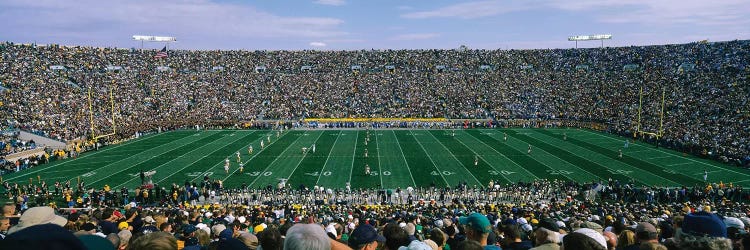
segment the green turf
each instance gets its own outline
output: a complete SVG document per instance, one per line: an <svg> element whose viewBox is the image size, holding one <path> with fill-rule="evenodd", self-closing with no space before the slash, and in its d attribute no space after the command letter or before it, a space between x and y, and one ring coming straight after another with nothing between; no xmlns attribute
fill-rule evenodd
<svg viewBox="0 0 750 250"><path fill-rule="evenodd" d="M139 172L155 170L153 180L161 185L181 184L186 181L197 182L206 175L223 181L226 187L238 187L244 183L254 188L277 184L280 179L288 179L288 184L293 187L301 185L343 188L348 181L353 188L427 186L484 185L491 181L498 183L509 183L539 179L558 179L584 182L601 179L635 180L639 184L654 186L674 186L703 184L703 170L709 171L709 181L742 184L750 183L750 171L637 142L624 149L624 138L588 130L572 129L478 129L474 130L311 130L293 130L277 135L277 131L263 130L242 130L176 131L152 135L84 154L76 159L59 160L42 166L3 176L3 181L18 183L36 182L37 176L49 183L70 181L73 186L81 179L91 187L100 188L106 184L114 188L125 187L132 188L140 184ZM241 161L246 167L240 173L236 152L241 153ZM224 171L225 158L232 162L228 173ZM365 164L371 167L371 175L364 175ZM252 145L255 152L250 156L246 149ZM623 150L623 158L618 157L618 150ZM316 147L315 153L309 149L314 143ZM526 152L529 144L533 153ZM261 139L266 147L260 148ZM366 149L368 157L363 156Z"/></svg>

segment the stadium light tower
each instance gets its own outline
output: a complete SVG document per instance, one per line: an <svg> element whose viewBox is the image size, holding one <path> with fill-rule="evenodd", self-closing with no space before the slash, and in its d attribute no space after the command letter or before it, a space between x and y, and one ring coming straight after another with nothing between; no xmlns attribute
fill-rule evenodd
<svg viewBox="0 0 750 250"><path fill-rule="evenodd" d="M140 41L141 43L141 51L143 48L143 43L146 42L164 42L168 44L168 43L172 42L176 42L177 40L175 37L157 36L134 35L133 35L132 38L133 40Z"/></svg>
<svg viewBox="0 0 750 250"><path fill-rule="evenodd" d="M582 41L599 40L601 41L601 46L603 49L603 41L612 39L612 35L610 34L600 34L596 35L584 35L572 36L568 37L568 41L575 41L576 47L577 48L578 41Z"/></svg>

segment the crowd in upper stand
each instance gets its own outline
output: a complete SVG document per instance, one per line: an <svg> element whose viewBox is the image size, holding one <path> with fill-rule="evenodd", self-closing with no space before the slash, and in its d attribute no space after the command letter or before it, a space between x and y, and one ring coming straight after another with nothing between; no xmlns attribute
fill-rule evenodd
<svg viewBox="0 0 750 250"><path fill-rule="evenodd" d="M156 59L154 50L1 44L0 83L5 90L1 90L0 125L24 129L62 140L111 133L113 112L119 138L126 138L138 131L198 124L209 125L230 125L245 121L269 119L297 120L309 117L343 118L348 117L432 117L455 119L525 119L540 120L561 119L601 122L613 133L632 135L636 130L658 132L664 122L660 144L746 166L750 160L750 112L748 74L750 70L750 40L711 43L584 49L486 50L254 51L206 51L170 50L168 58ZM95 121L92 132L90 118Z"/></svg>

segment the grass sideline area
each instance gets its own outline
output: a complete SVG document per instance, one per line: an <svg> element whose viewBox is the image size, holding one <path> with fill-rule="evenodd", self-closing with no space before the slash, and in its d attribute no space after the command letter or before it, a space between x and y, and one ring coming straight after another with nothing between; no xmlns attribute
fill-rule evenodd
<svg viewBox="0 0 750 250"><path fill-rule="evenodd" d="M167 187L174 183L181 185L186 181L198 182L206 175L223 181L225 187L238 187L244 183L253 188L275 185L283 178L293 188L319 186L330 188L344 188L348 181L353 188L452 186L465 182L470 186L485 186L491 181L503 184L540 179L557 179L581 182L612 178L624 181L634 180L638 185L670 187L703 185L704 170L708 172L708 181L747 185L750 181L750 171L638 142L625 146L625 138L585 129L512 129L429 130L384 129L370 130L290 130L280 133L269 130L179 130L151 135L83 154L76 159L62 160L23 171L3 176L3 181L22 184L37 183L38 179L45 180L52 190L53 183L70 181L73 188L79 179L85 182L87 187L100 189L106 184L116 191L125 186L131 190L140 184L139 171L156 171L152 178L155 183ZM230 161L229 173L223 171L226 158ZM236 152L244 166L244 171L240 172ZM371 168L371 175L365 175L365 164ZM248 155L248 146L253 146L254 152Z"/></svg>

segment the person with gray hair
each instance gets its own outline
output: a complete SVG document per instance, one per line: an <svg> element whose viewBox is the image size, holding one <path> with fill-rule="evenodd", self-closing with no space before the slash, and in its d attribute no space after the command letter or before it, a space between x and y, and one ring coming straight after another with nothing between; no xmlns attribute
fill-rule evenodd
<svg viewBox="0 0 750 250"><path fill-rule="evenodd" d="M559 241L559 235L557 232L559 231L559 227L554 220L548 219L544 219L538 223L540 224L534 233L534 240L536 247L530 249L537 250L560 250Z"/></svg>
<svg viewBox="0 0 750 250"><path fill-rule="evenodd" d="M732 249L732 242L727 236L726 224L715 214L702 211L688 214L684 218L682 228L675 233L674 242L677 249L692 250L709 250Z"/></svg>
<svg viewBox="0 0 750 250"><path fill-rule="evenodd" d="M323 228L319 225L315 224L296 224L287 231L284 243L284 250L327 250L331 249L331 245L330 240Z"/></svg>

